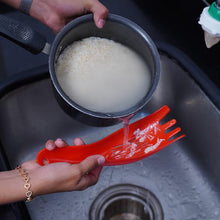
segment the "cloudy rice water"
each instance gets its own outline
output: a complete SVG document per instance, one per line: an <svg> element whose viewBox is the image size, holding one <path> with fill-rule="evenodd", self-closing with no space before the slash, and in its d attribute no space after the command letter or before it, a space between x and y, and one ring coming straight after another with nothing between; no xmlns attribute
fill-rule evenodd
<svg viewBox="0 0 220 220"><path fill-rule="evenodd" d="M129 48L121 44L109 39L94 37L90 37L79 41L77 41L67 47L58 58L55 68L56 75L59 83L64 92L77 104L89 110L104 113L113 113L126 110L137 104L147 93L150 86L151 78L148 66L138 54Z"/></svg>

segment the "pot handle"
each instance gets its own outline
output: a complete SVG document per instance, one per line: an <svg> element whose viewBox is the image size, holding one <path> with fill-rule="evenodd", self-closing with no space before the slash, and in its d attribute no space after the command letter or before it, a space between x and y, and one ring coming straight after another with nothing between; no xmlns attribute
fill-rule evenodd
<svg viewBox="0 0 220 220"><path fill-rule="evenodd" d="M27 50L34 54L37 54L41 52L44 48L46 44L47 43L45 38L40 34L27 25L21 22L7 17L8 16L0 15L0 35L1 35L17 44Z"/></svg>

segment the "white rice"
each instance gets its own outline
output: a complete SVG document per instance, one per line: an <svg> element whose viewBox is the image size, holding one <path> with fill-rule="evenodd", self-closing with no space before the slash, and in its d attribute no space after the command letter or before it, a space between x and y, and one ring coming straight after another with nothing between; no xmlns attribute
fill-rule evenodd
<svg viewBox="0 0 220 220"><path fill-rule="evenodd" d="M94 37L90 37L73 43L66 48L59 57L55 69L58 81L66 94L75 102L79 105L87 109L98 112L106 113L110 113L122 111L129 109L145 96L149 89L151 79L149 69L145 62L139 55L129 48L121 44L108 39Z"/></svg>

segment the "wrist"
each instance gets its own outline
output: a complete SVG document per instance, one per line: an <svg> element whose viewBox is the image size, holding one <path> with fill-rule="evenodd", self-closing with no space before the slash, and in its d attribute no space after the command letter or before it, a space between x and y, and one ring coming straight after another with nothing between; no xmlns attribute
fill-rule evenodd
<svg viewBox="0 0 220 220"><path fill-rule="evenodd" d="M53 186L53 182L50 177L52 175L49 173L47 173L45 167L38 167L40 168L30 171L30 175L31 187L33 193L33 197L40 196L40 195L49 194L54 192L52 186Z"/></svg>
<svg viewBox="0 0 220 220"><path fill-rule="evenodd" d="M18 171L19 170L11 170L13 171L9 171L3 172L3 175L1 175L0 188L0 204L3 204L10 203L22 200L25 200L24 183ZM4 178L3 176L4 174Z"/></svg>
<svg viewBox="0 0 220 220"><path fill-rule="evenodd" d="M30 177L28 171L27 171L22 168L20 167L22 166L19 166L15 169L18 170L19 173L24 183L24 187L26 199L26 201L31 201L33 197L32 198L33 191L32 193L31 188Z"/></svg>

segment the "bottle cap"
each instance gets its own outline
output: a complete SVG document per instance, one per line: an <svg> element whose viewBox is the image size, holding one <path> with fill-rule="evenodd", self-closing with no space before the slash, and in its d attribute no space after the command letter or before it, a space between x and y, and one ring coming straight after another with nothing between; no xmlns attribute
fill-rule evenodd
<svg viewBox="0 0 220 220"><path fill-rule="evenodd" d="M216 4L216 2L213 2L210 6L208 10L208 11L210 15L211 16L215 19L219 21L220 21L220 9Z"/></svg>

